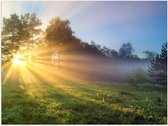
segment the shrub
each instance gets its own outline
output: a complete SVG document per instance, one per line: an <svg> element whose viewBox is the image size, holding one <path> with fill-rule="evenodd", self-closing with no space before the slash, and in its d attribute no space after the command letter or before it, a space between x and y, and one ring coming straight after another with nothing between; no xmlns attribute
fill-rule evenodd
<svg viewBox="0 0 168 126"><path fill-rule="evenodd" d="M133 76L129 76L127 77L127 81L132 84L136 84L143 83L146 81L146 74L144 70L145 69L143 69L140 67L139 67L134 71L134 75Z"/></svg>

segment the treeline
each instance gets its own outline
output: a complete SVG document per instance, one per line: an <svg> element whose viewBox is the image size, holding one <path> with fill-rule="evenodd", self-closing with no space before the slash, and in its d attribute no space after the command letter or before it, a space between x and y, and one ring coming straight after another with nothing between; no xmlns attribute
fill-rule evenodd
<svg viewBox="0 0 168 126"><path fill-rule="evenodd" d="M18 16L17 14L13 14L8 18L3 18L2 31L2 60L6 61L11 59L16 52L21 48L25 48L27 52L32 49L42 48L44 47L48 49L49 55L55 53L53 52L58 52L64 54L80 54L87 55L95 57L95 56L107 59L115 59L114 61L118 60L133 61L131 60L138 61L150 61L151 64L149 68L149 74L152 79L150 80L155 80L155 83L161 83L162 85L166 85L167 81L167 43L163 45L161 55L147 50L143 52L146 56L146 58L141 58L137 55L134 54L134 50L130 42L125 43L120 47L119 51L113 50L115 49L110 49L105 46L101 46L97 44L93 41L89 42L84 42L75 36L73 31L70 26L70 20L64 20L58 17L53 18L49 23L44 32L39 28L42 24L41 20L34 13L32 14L27 13L23 15Z"/></svg>
<svg viewBox="0 0 168 126"><path fill-rule="evenodd" d="M36 46L40 47L41 46L48 46L48 48L51 48L52 52L53 52L59 49L62 50L66 51L67 50L76 51L98 55L110 58L121 59L141 59L141 58L134 54L133 55L134 50L131 44L132 43L124 43L121 47L118 52L116 50L107 48L106 46L101 46L97 44L93 41L89 42L84 42L75 36L74 33L70 27L70 23L69 20L63 20L58 17L55 18L50 21L48 27L46 28L44 32L39 28L42 24L41 20L37 18L36 14L30 14L28 13L20 16L16 15L18 14L13 14L8 18L3 18L2 33L2 51L3 55L8 54L12 56L13 53L17 52L17 51L21 46L26 48L27 49L32 48ZM146 52L154 54L154 53L147 51Z"/></svg>

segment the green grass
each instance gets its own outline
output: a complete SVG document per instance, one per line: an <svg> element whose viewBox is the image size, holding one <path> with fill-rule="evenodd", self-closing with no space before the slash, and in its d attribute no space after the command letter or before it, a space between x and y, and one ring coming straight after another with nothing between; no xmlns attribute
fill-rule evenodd
<svg viewBox="0 0 168 126"><path fill-rule="evenodd" d="M17 81L8 81L2 84L2 123L5 124L167 124L167 89L160 87L152 87L152 85L145 85L133 86L128 84L108 83L87 82L67 81L59 78L56 82L51 82L39 81L39 83L34 83L25 85L22 83L17 83ZM21 85L24 87L22 89Z"/></svg>

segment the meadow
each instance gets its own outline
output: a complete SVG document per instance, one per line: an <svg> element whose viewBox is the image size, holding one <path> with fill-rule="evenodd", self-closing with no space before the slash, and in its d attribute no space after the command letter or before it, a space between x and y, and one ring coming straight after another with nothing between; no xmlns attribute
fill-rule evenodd
<svg viewBox="0 0 168 126"><path fill-rule="evenodd" d="M17 74L12 74L9 78L2 82L2 124L167 124L167 89L156 85L154 88L153 85L147 84L132 85L128 83L110 82L112 83L102 82L89 81L75 80L70 80L63 78L55 76L53 81L49 81L43 78L43 79L34 72L37 81L27 82L23 80L21 81ZM2 72L2 76L3 78L3 73L6 77L6 73ZM25 78L29 76L29 75L25 73Z"/></svg>
<svg viewBox="0 0 168 126"><path fill-rule="evenodd" d="M103 1L99 2L93 1L76 1L33 1L12 1L2 1L2 29L1 64L2 110L1 116L2 118L2 124L167 124L167 42L166 30L167 24L167 1L154 2L116 1Z"/></svg>

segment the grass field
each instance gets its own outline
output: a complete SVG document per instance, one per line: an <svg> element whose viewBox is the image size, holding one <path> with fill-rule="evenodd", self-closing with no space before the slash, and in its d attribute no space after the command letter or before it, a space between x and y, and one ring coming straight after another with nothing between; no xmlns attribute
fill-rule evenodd
<svg viewBox="0 0 168 126"><path fill-rule="evenodd" d="M81 81L73 80L75 81L56 77L53 79L56 81L48 81L44 79L36 77L36 81L32 81L31 83L23 81L18 81L20 78L16 79L17 74L15 74L15 77L8 79L4 82L2 82L2 123L5 124L167 124L167 89L160 87L154 87L151 85L146 84L134 86L126 83L121 84L113 82L109 83L101 82ZM25 74L24 78L29 75Z"/></svg>
<svg viewBox="0 0 168 126"><path fill-rule="evenodd" d="M21 66L14 65L10 63L8 63L2 66L2 124L167 124L167 89L162 87L145 84L141 84L134 86L130 84L126 83L108 82L110 83L103 82L83 81L78 78L62 69L57 68L46 64L32 63Z"/></svg>

